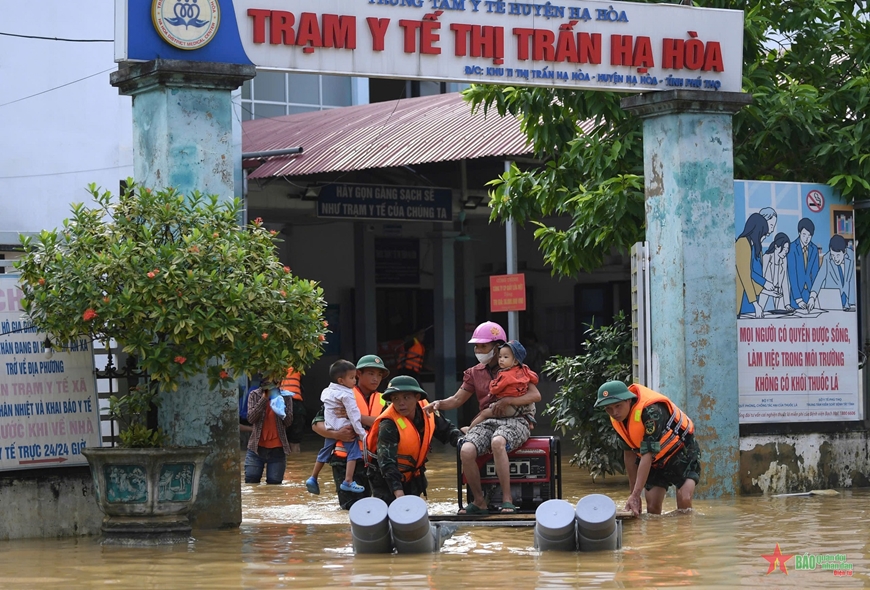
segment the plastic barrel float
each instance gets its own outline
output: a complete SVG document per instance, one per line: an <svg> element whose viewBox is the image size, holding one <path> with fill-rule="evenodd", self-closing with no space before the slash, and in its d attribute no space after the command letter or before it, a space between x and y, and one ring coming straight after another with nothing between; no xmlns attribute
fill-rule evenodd
<svg viewBox="0 0 870 590"><path fill-rule="evenodd" d="M430 524L427 504L421 497L408 495L398 498L389 506L388 514L392 532L394 545L398 553L430 553L439 549L439 545L436 541L438 532L435 527Z"/></svg>
<svg viewBox="0 0 870 590"><path fill-rule="evenodd" d="M540 504L536 510L535 515L536 522L534 534L535 548L544 551L577 551L577 544L575 511L571 504L564 500L558 499L551 499Z"/></svg>
<svg viewBox="0 0 870 590"><path fill-rule="evenodd" d="M369 496L354 503L349 512L354 552L358 554L387 553L392 553L392 545L387 503L380 499Z"/></svg>
<svg viewBox="0 0 870 590"><path fill-rule="evenodd" d="M616 506L612 499L602 494L594 494L583 497L578 503L575 510L577 525L579 550L585 552L621 549L622 544L622 530L621 521L616 520Z"/></svg>

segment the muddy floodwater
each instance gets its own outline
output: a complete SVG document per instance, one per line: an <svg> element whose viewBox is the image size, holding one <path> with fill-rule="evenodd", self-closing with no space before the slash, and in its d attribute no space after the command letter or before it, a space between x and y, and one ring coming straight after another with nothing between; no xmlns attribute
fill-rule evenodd
<svg viewBox="0 0 870 590"><path fill-rule="evenodd" d="M257 588L521 588L669 588L678 587L857 588L870 586L868 551L870 490L840 490L840 496L783 498L753 497L695 502L695 514L645 517L624 522L623 550L603 553L539 553L534 549L532 528L462 527L437 555L353 555L347 513L337 507L332 480L321 478L322 496L308 495L302 482L309 473L316 454L313 449L290 457L284 486L243 485L243 522L238 530L197 533L195 541L187 545L143 549L100 546L98 537L0 542L0 588ZM436 444L429 466L430 514L450 514L457 510L455 451ZM589 477L563 460L565 499L573 503L589 493L603 493L614 499L621 508L628 494L625 478L609 478L594 484ZM673 497L665 500L665 512L676 508ZM773 559L778 544L783 560Z"/></svg>

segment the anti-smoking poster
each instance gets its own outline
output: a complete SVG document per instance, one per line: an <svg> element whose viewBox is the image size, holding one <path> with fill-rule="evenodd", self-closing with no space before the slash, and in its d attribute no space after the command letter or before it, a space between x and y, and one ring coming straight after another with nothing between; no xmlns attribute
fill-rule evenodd
<svg viewBox="0 0 870 590"><path fill-rule="evenodd" d="M826 185L776 182L735 181L735 211L736 295L738 326L739 423L850 421L863 419L859 396L856 262L853 209Z"/></svg>
<svg viewBox="0 0 870 590"><path fill-rule="evenodd" d="M88 463L80 451L86 447L100 447L100 420L94 373L94 362L90 339L85 338L74 342L54 343L56 350L47 355L44 345L46 335L37 331L21 309L22 292L15 275L0 275L0 471L77 465Z"/></svg>

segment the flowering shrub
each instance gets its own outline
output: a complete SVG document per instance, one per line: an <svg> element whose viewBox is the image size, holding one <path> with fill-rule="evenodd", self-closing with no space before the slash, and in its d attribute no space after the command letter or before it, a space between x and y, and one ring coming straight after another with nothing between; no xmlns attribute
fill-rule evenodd
<svg viewBox="0 0 870 590"><path fill-rule="evenodd" d="M212 388L237 376L259 372L279 380L289 367L304 368L319 358L326 328L323 318L325 303L318 283L296 277L276 258L274 234L264 229L259 219L245 227L240 226L241 203L219 201L218 196L182 195L172 189L153 191L130 182L118 199L92 185L88 187L96 206L72 205L72 218L65 220L61 230L44 231L35 239L21 237L26 254L18 263L24 295L23 304L33 323L57 342L70 342L83 335L103 341L114 339L163 390L175 391L180 381L206 371Z"/></svg>

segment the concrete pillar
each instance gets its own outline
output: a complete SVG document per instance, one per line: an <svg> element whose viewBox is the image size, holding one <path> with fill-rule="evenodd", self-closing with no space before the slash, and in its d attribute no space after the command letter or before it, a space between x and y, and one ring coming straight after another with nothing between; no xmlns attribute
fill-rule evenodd
<svg viewBox="0 0 870 590"><path fill-rule="evenodd" d="M647 240L650 248L650 286L652 351L658 361L659 383L650 385L669 397L695 421L696 437L702 449L702 477L697 494L701 497L717 497L734 494L738 488L739 443L735 277L732 115L751 101L751 96L740 93L707 93L679 90L633 96L622 100L622 107L643 117Z"/></svg>
<svg viewBox="0 0 870 590"><path fill-rule="evenodd" d="M368 230L368 224L364 222L353 222L354 234L354 270L355 276L354 307L355 338L356 358L354 362L361 356L369 354L377 354L377 324L376 287L374 270L375 262L374 234Z"/></svg>
<svg viewBox="0 0 870 590"><path fill-rule="evenodd" d="M156 60L151 62L125 64L111 76L111 82L121 94L133 97L134 176L136 181L152 188L174 187L184 194L197 190L229 199L235 196L231 92L256 74L254 66L231 65L169 60ZM209 389L205 375L180 385L178 391L164 394L158 419L172 446L208 446L213 450L206 460L195 510L191 514L191 523L198 528L221 528L237 526L241 523L241 493L237 393L235 389L223 391Z"/></svg>
<svg viewBox="0 0 870 590"><path fill-rule="evenodd" d="M456 356L456 319L455 248L455 238L457 233L453 231L445 231L443 227L435 227L436 234L432 239L434 253L435 285L433 296L434 301L435 371L435 392L429 392L433 399L439 399L451 396L458 390ZM445 417L455 423L457 419L457 410L445 411Z"/></svg>

